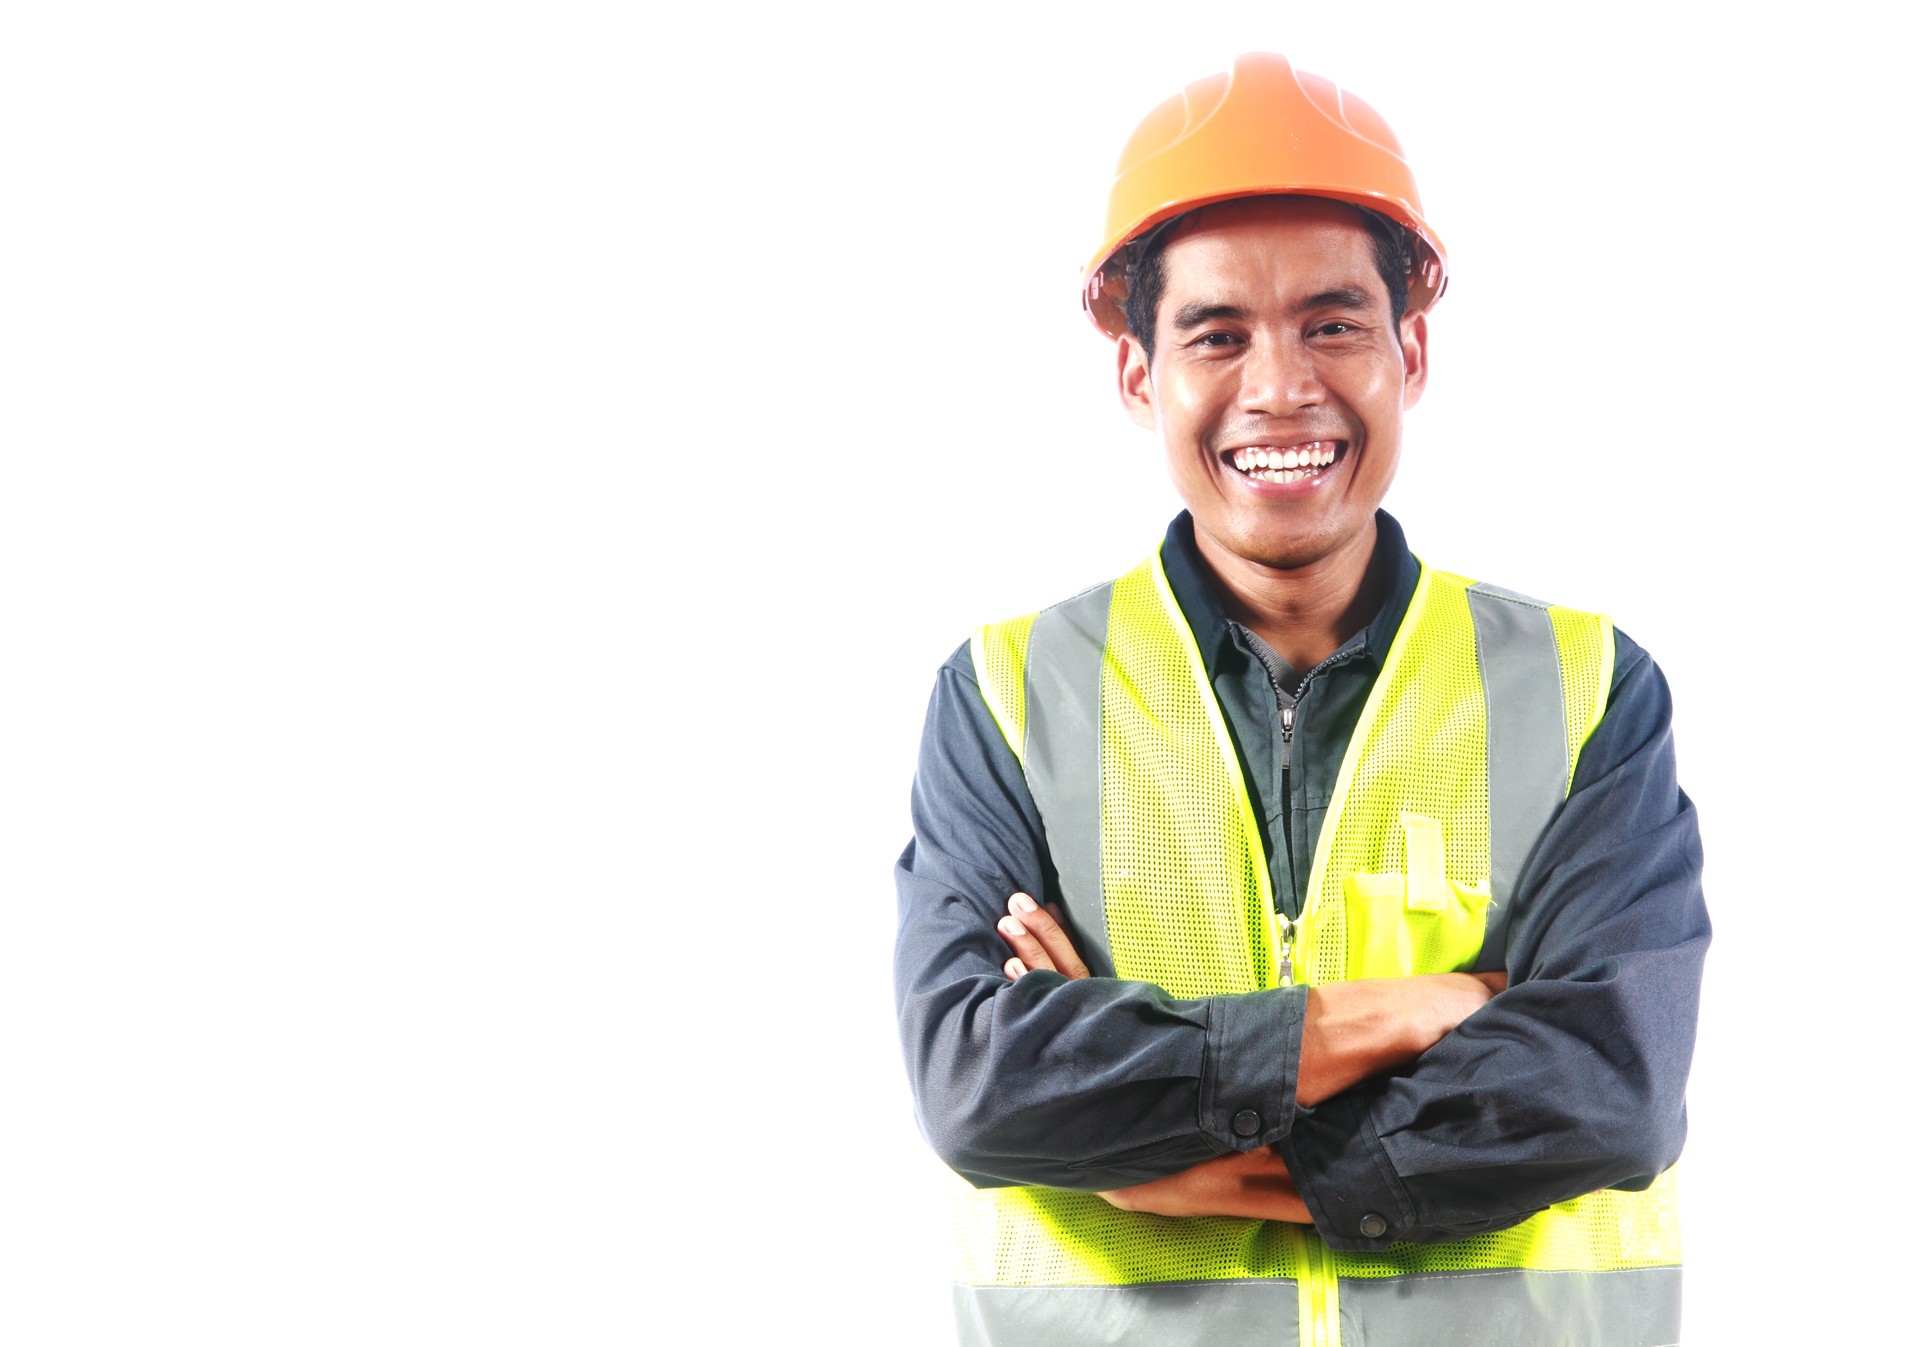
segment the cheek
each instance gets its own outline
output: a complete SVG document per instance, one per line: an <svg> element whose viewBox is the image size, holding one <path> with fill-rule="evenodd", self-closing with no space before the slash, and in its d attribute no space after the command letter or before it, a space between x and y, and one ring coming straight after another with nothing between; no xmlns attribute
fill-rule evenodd
<svg viewBox="0 0 1920 1347"><path fill-rule="evenodd" d="M1384 353L1369 363L1363 371L1355 371L1359 378L1351 391L1357 403L1370 409L1388 409L1397 414L1403 405L1405 386L1405 373L1397 352L1390 355Z"/></svg>
<svg viewBox="0 0 1920 1347"><path fill-rule="evenodd" d="M1157 409L1163 425L1173 425L1189 430L1205 418L1217 395L1202 381L1187 377L1175 377L1162 382L1158 388Z"/></svg>

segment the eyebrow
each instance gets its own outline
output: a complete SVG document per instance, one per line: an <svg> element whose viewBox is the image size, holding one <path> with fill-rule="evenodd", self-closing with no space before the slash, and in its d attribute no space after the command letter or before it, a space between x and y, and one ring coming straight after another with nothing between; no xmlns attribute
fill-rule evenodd
<svg viewBox="0 0 1920 1347"><path fill-rule="evenodd" d="M1171 317L1174 331L1187 331L1215 321L1246 320L1249 312L1238 305L1209 301L1194 301L1182 306ZM1375 303L1374 297L1364 288L1357 286L1338 286L1314 294L1295 307L1295 313L1304 313L1327 308L1366 308Z"/></svg>
<svg viewBox="0 0 1920 1347"><path fill-rule="evenodd" d="M1310 311L1323 308L1366 308L1373 303L1373 296L1364 289L1354 286L1332 288L1314 295L1299 306L1299 311Z"/></svg>
<svg viewBox="0 0 1920 1347"><path fill-rule="evenodd" d="M1195 301L1182 306L1173 314L1172 323L1175 331L1184 331L1218 320L1241 320L1249 316L1243 308L1229 304L1201 301Z"/></svg>

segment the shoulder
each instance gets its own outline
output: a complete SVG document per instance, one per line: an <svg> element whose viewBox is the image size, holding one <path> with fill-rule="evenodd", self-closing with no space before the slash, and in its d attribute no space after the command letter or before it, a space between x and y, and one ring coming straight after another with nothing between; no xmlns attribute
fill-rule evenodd
<svg viewBox="0 0 1920 1347"><path fill-rule="evenodd" d="M1559 614L1570 618L1595 620L1611 623L1603 613L1582 610L1496 583L1459 574L1423 563L1434 584L1446 586L1465 592L1475 603L1520 612L1530 611L1546 614Z"/></svg>
<svg viewBox="0 0 1920 1347"><path fill-rule="evenodd" d="M956 682L966 686L976 686L976 673L973 657L974 638L969 638L958 646L939 667L936 674L937 685L945 686Z"/></svg>
<svg viewBox="0 0 1920 1347"><path fill-rule="evenodd" d="M1012 698L1030 657L1043 660L1063 647L1098 651L1106 646L1109 618L1117 587L1139 570L1120 580L1093 585L1039 611L981 627L963 650L969 654L978 683L995 703Z"/></svg>
<svg viewBox="0 0 1920 1347"><path fill-rule="evenodd" d="M1643 733L1664 733L1671 720L1672 706L1671 694L1664 675L1651 655L1628 635L1616 628L1614 632L1615 657L1607 710L1608 720L1631 723ZM1615 728L1630 728L1623 724Z"/></svg>
<svg viewBox="0 0 1920 1347"><path fill-rule="evenodd" d="M985 624L977 631L974 640L978 639L980 633L1026 628L1045 615L1067 610L1081 609L1104 602L1111 595L1117 580L1106 580L1085 587L1044 607L1016 616ZM1131 575L1151 564L1151 560L1127 574Z"/></svg>
<svg viewBox="0 0 1920 1347"><path fill-rule="evenodd" d="M1613 687L1616 697L1625 680L1630 678L1636 683L1657 683L1664 694L1666 681L1648 652L1623 631L1614 627L1615 653Z"/></svg>
<svg viewBox="0 0 1920 1347"><path fill-rule="evenodd" d="M1671 704L1665 679L1647 651L1602 613L1572 608L1496 584L1439 571L1435 581L1462 588L1467 596L1477 634L1482 641L1531 629L1543 639L1549 632L1560 653L1561 673L1568 696L1588 705L1595 729L1607 722L1636 740L1663 730L1670 718Z"/></svg>
<svg viewBox="0 0 1920 1347"><path fill-rule="evenodd" d="M979 682L979 668L975 658L976 637L961 643L937 669L927 717L926 731L929 736L947 737L957 733L967 737L975 736L988 713Z"/></svg>
<svg viewBox="0 0 1920 1347"><path fill-rule="evenodd" d="M1112 589L1110 581L1090 586L1043 608L1022 614L984 623L958 645L936 671L935 702L945 695L963 695L971 701L979 701L983 663L990 676L998 654L1009 654L1022 661L1034 622L1045 615L1075 605L1084 605L1089 599Z"/></svg>

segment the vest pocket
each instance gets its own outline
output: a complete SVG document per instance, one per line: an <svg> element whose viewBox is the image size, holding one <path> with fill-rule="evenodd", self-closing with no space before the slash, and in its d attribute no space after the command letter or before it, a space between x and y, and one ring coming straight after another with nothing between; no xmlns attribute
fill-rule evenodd
<svg viewBox="0 0 1920 1347"><path fill-rule="evenodd" d="M1472 967L1484 943L1489 892L1484 881L1470 886L1446 877L1443 835L1439 821L1415 814L1404 814L1407 863L1406 873L1352 873L1345 878L1343 895L1346 924L1346 978L1351 979L1458 971Z"/></svg>

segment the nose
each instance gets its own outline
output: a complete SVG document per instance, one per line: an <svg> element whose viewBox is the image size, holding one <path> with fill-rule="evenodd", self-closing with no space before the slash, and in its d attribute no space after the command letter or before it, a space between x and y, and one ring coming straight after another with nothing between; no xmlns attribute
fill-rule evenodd
<svg viewBox="0 0 1920 1347"><path fill-rule="evenodd" d="M1262 337L1251 344L1241 367L1241 406L1243 411L1277 415L1287 415L1319 404L1325 398L1325 388L1312 351L1298 334L1283 333Z"/></svg>

